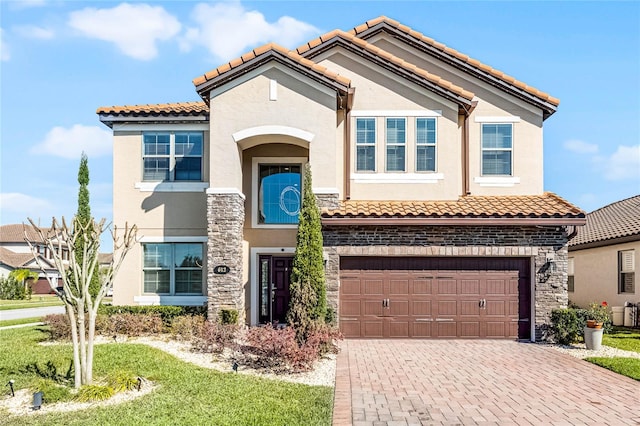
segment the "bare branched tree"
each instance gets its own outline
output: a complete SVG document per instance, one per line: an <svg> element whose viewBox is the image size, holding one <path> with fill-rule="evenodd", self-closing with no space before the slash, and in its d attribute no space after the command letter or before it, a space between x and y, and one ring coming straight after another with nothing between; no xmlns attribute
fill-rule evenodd
<svg viewBox="0 0 640 426"><path fill-rule="evenodd" d="M25 224L25 237L40 268L46 275L52 289L63 301L70 321L73 347L73 361L75 373L75 388L92 383L93 353L95 330L95 323L99 306L107 293L113 287L113 281L125 257L137 240L137 227L126 224L121 236L116 225L110 230L113 241L113 255L109 266L100 277L100 286L94 297L89 290L94 276L97 272L98 258L101 236L106 229L104 218L99 223L92 219L88 221L81 220L75 216L70 227L63 217L59 223L54 217L50 230L44 230L38 227L31 218L28 219L32 227L51 253L56 267L62 279L62 290L58 290L57 280L55 280L46 273L47 266L37 253L37 248L27 237L27 229ZM68 249L68 262L63 254ZM78 254L76 250L83 250Z"/></svg>

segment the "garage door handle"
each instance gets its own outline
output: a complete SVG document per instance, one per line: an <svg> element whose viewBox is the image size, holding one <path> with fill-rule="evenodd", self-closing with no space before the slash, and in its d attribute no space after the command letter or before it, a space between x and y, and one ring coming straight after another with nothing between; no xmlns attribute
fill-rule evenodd
<svg viewBox="0 0 640 426"><path fill-rule="evenodd" d="M384 308L388 308L389 306L389 299L383 299L382 302L382 307Z"/></svg>

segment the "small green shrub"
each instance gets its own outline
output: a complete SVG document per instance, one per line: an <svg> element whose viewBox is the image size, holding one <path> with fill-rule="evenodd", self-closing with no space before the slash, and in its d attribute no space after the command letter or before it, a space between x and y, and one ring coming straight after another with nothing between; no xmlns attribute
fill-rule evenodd
<svg viewBox="0 0 640 426"><path fill-rule="evenodd" d="M30 297L30 292L25 291L25 287L22 283L11 276L6 277L0 277L0 299L9 300L24 300Z"/></svg>
<svg viewBox="0 0 640 426"><path fill-rule="evenodd" d="M61 385L50 379L40 379L32 389L35 392L43 392L43 402L51 404L52 403L69 401L73 399L73 396L68 386Z"/></svg>
<svg viewBox="0 0 640 426"><path fill-rule="evenodd" d="M129 306L116 306L100 305L98 312L110 316L121 314L131 314L135 315L156 314L161 318L165 327L170 327L173 318L180 316L185 314L185 307L179 306L156 305L142 306L135 305Z"/></svg>
<svg viewBox="0 0 640 426"><path fill-rule="evenodd" d="M329 325L334 326L337 324L337 318L335 310L330 306L328 306L327 309L325 316L324 322Z"/></svg>
<svg viewBox="0 0 640 426"><path fill-rule="evenodd" d="M76 396L76 400L82 402L100 401L108 399L112 397L115 393L114 389L108 386L100 385L83 385L79 390Z"/></svg>
<svg viewBox="0 0 640 426"><path fill-rule="evenodd" d="M553 309L551 317L551 333L553 338L558 344L569 345L577 340L578 336L581 335L582 329L575 309L568 308L566 309Z"/></svg>
<svg viewBox="0 0 640 426"><path fill-rule="evenodd" d="M221 324L226 325L237 325L238 321L238 311L234 309L221 309L219 313L220 320Z"/></svg>
<svg viewBox="0 0 640 426"><path fill-rule="evenodd" d="M130 336L139 336L145 334L151 334L162 333L164 329L162 320L159 313L136 314L128 313L120 313L107 316L103 316L100 320L96 319L96 331L101 334L110 336L120 334Z"/></svg>
<svg viewBox="0 0 640 426"><path fill-rule="evenodd" d="M129 371L118 370L110 374L106 379L107 386L113 389L115 393L119 392L126 391L134 389L137 385L137 376Z"/></svg>

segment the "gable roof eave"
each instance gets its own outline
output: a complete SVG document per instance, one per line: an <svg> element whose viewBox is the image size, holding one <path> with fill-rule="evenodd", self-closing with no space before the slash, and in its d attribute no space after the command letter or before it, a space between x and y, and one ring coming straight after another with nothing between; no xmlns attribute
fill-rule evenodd
<svg viewBox="0 0 640 426"><path fill-rule="evenodd" d="M485 82L543 110L543 119L547 118L557 111L559 100L504 73L432 39L419 32L386 17L380 17L353 28L350 33L365 40L379 33L384 31L421 51L430 55Z"/></svg>
<svg viewBox="0 0 640 426"><path fill-rule="evenodd" d="M333 48L337 45L374 63L383 68L407 79L458 105L461 110L470 111L475 106L473 93L438 76L403 60L380 48L341 30L334 30L315 39L296 49L298 53L306 58L313 58Z"/></svg>
<svg viewBox="0 0 640 426"><path fill-rule="evenodd" d="M240 76L260 67L270 62L275 61L343 95L347 95L351 86L350 80L297 54L273 43L269 43L241 57L219 67L193 80L197 92L205 102L209 102L208 94L213 90L224 85Z"/></svg>

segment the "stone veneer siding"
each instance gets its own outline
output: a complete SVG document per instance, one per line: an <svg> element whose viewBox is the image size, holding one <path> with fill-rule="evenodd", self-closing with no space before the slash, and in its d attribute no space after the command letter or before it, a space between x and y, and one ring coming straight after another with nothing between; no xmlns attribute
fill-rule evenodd
<svg viewBox="0 0 640 426"><path fill-rule="evenodd" d="M220 309L234 309L238 311L238 324L245 324L245 310L243 288L243 254L242 250L244 218L244 196L236 193L207 194L207 230L208 234L207 255L208 318L213 320L217 318ZM231 270L226 274L214 274L213 269L219 265L227 265Z"/></svg>
<svg viewBox="0 0 640 426"><path fill-rule="evenodd" d="M340 256L395 256L470 257L478 256L487 257L531 257L534 262L534 303L535 336L536 340L547 339L552 309L567 307L568 302L567 281L567 235L563 227L502 226L338 226L325 225L323 228L324 250L328 260L325 271L327 280L327 295L329 306L333 307L338 315ZM553 260L556 268L552 271L546 267L547 258Z"/></svg>

